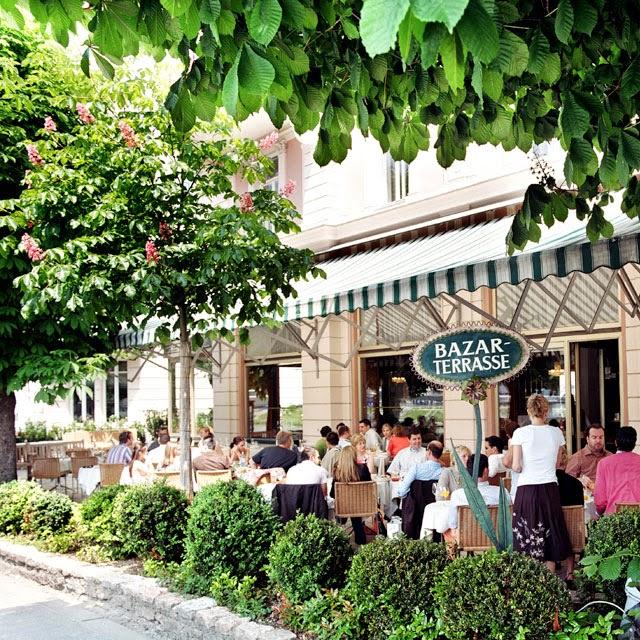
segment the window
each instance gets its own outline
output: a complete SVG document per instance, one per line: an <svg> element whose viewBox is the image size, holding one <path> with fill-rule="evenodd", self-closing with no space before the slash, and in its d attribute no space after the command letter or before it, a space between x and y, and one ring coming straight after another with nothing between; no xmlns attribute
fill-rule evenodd
<svg viewBox="0 0 640 640"><path fill-rule="evenodd" d="M119 361L114 369L109 372L106 383L106 414L107 418L114 416L120 418L127 418L127 412L128 387L127 380L127 361Z"/></svg>
<svg viewBox="0 0 640 640"><path fill-rule="evenodd" d="M279 156L275 156L271 157L273 165L273 171L266 180L263 188L274 191L274 192L278 192L280 188L279 171L280 165Z"/></svg>
<svg viewBox="0 0 640 640"><path fill-rule="evenodd" d="M74 391L73 398L73 416L74 420L79 421L93 420L95 416L94 409L94 383L90 382L85 385L83 389Z"/></svg>
<svg viewBox="0 0 640 640"><path fill-rule="evenodd" d="M385 155L386 161L387 196L390 203L405 198L409 192L409 165L404 161L394 161L389 152Z"/></svg>

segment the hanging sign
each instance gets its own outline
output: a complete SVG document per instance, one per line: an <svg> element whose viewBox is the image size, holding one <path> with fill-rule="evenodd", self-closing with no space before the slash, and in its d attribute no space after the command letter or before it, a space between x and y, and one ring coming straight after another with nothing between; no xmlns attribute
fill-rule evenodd
<svg viewBox="0 0 640 640"><path fill-rule="evenodd" d="M462 388L469 380L474 379L490 385L515 376L526 366L530 355L529 347L524 337L512 330L496 326L479 324L449 329L435 334L415 349L413 356L413 367L420 376L429 381L448 388Z"/></svg>

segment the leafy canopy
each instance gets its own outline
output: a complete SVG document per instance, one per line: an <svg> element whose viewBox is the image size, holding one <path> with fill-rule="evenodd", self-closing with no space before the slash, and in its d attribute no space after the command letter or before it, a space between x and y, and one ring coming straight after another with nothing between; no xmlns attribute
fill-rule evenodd
<svg viewBox="0 0 640 640"><path fill-rule="evenodd" d="M465 157L469 143L501 145L504 149L529 151L533 144L558 138L567 152L562 185L549 175L528 190L522 212L516 217L508 240L511 251L539 238L541 225L565 220L570 208L587 221L587 233L593 241L614 231L602 212L613 190L624 189L623 209L631 216L638 215L640 188L632 173L640 167L640 137L636 123L640 86L639 13L633 0L144 0L114 0L96 3L82 12L83 0L64 0L65 12L47 0L30 0L28 6L37 20L64 42L75 21L87 20L90 34L84 68L92 54L105 73L124 56L137 54L141 42L160 55L169 50L184 61L184 70L166 98L177 128L192 128L197 117L208 121L220 105L240 121L263 107L277 128L288 118L299 133L319 127L315 159L321 165L346 158L354 127L374 136L395 159L413 160L419 150L427 149L434 133L438 161L444 168ZM10 10L14 3L4 0L0 3Z"/></svg>

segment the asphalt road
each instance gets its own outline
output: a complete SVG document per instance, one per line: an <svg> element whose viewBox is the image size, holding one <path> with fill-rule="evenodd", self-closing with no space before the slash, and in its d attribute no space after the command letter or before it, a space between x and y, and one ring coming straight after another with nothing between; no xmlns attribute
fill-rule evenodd
<svg viewBox="0 0 640 640"><path fill-rule="evenodd" d="M105 609L99 605L80 600L72 595L54 590L18 576L0 574L0 640L148 640L153 637L130 630L105 616Z"/></svg>

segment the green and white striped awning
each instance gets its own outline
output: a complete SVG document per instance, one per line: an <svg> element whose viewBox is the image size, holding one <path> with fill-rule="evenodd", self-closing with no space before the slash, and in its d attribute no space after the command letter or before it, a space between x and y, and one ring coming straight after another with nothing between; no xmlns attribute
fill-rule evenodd
<svg viewBox="0 0 640 640"><path fill-rule="evenodd" d="M325 262L317 265L326 272L326 278L297 284L298 298L287 300L285 320L309 318L417 300L424 297L434 298L443 293L453 294L462 291L473 291L483 286L495 288L504 283L516 284L525 280L540 281L551 275L562 277L576 271L589 273L600 267L618 268L629 262L640 262L640 223L620 213L609 217L615 229L614 238L592 244L586 239L585 223L574 218L543 231L541 241L510 257L506 255L505 240L513 218L507 217Z"/></svg>
<svg viewBox="0 0 640 640"><path fill-rule="evenodd" d="M506 255L505 240L513 218L507 217L319 263L327 277L297 283L298 296L287 300L282 320L305 319L416 300L424 297L434 298L443 293L453 294L462 291L473 291L483 286L493 289L504 283L516 284L526 280L541 281L551 275L562 277L576 271L589 273L601 267L618 268L629 262L640 263L640 223L619 212L612 214L609 210L608 217L615 229L614 237L591 245L586 236L585 223L570 216L565 222L543 230L541 241L512 256ZM141 332L124 331L119 340L122 346L140 345L151 338L146 328Z"/></svg>

